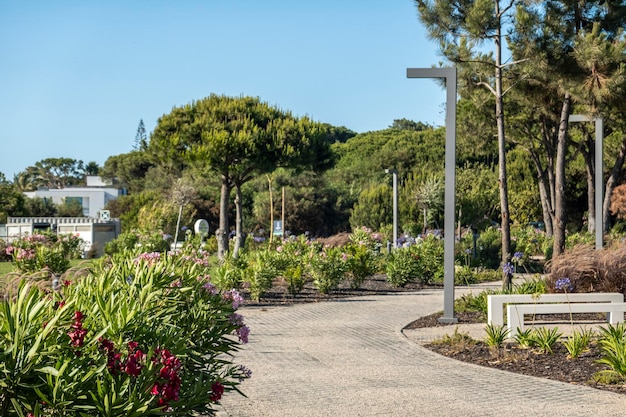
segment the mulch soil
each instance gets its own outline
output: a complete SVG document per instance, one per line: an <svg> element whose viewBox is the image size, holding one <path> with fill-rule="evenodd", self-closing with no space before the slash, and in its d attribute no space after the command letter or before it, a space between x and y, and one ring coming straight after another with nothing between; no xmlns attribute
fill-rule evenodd
<svg viewBox="0 0 626 417"><path fill-rule="evenodd" d="M597 360L601 358L600 349L593 342L588 351L573 360L567 357L567 350L561 343L557 343L553 349L553 353L546 353L533 349L523 349L512 343L505 344L502 348L491 348L482 341L474 340L470 342L452 344L435 342L424 346L429 349L442 355L458 360L496 369L560 381L573 384L584 385L621 394L626 394L626 382L610 384L596 382L593 378L598 372L609 369L606 365L598 364ZM260 301L251 300L245 288L242 292L247 306L291 305L295 304L338 300L358 296L377 295L415 291L425 288L416 284L410 284L403 288L397 288L388 284L384 275L376 275L365 280L363 284L357 289L350 288L349 282L343 282L338 289L328 294L320 294L311 283L307 283L302 291L294 296L289 293L285 284L277 281L271 289L264 294ZM450 337L455 333L455 324L444 324L437 321L442 315L442 312L419 318L406 326L407 329L414 329L441 326L450 326ZM480 313L470 312L458 312L454 315L458 320L458 324L469 323L486 323ZM567 322L570 317L552 316L545 315L544 320Z"/></svg>

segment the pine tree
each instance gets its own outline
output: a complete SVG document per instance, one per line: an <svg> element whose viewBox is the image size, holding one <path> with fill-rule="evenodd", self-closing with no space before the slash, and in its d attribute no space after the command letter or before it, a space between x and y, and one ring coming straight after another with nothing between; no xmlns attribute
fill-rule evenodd
<svg viewBox="0 0 626 417"><path fill-rule="evenodd" d="M144 119L140 119L135 138L133 149L142 151L146 150L147 146L147 138L145 126L143 120Z"/></svg>

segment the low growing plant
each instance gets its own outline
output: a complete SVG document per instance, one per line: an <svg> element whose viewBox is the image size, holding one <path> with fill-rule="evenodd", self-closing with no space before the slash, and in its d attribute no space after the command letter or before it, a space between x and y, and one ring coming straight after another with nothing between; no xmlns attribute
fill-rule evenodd
<svg viewBox="0 0 626 417"><path fill-rule="evenodd" d="M517 332L514 337L514 341L518 344L519 347L524 349L531 348L536 346L535 340L532 333L532 328L523 330L517 328Z"/></svg>
<svg viewBox="0 0 626 417"><path fill-rule="evenodd" d="M540 349L545 353L553 354L553 348L558 341L562 335L557 328L538 327L533 329L532 333L532 338L534 342L534 345Z"/></svg>
<svg viewBox="0 0 626 417"><path fill-rule="evenodd" d="M568 336L566 340L562 342L568 352L568 358L573 359L578 357L589 350L589 346L593 336L593 332L589 329L578 329L574 331Z"/></svg>
<svg viewBox="0 0 626 417"><path fill-rule="evenodd" d="M310 272L315 286L322 294L326 294L337 288L347 270L346 260L348 255L341 248L335 247L325 247L319 252L313 255L310 261Z"/></svg>
<svg viewBox="0 0 626 417"><path fill-rule="evenodd" d="M490 323L485 327L486 334L485 343L490 347L495 348L499 348L503 346L510 332L506 326L496 325Z"/></svg>
<svg viewBox="0 0 626 417"><path fill-rule="evenodd" d="M598 341L603 356L598 362L609 366L611 370L622 377L626 377L626 324L622 322L615 325L609 324L605 327L600 327L600 337Z"/></svg>

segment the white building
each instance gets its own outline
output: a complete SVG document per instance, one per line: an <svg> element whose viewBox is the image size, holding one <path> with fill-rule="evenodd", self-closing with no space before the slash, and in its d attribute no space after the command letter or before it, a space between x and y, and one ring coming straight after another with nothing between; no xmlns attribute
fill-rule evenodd
<svg viewBox="0 0 626 417"><path fill-rule="evenodd" d="M96 218L100 218L100 213L109 201L117 199L119 196L124 194L124 190L112 187L111 184L106 184L101 177L95 176L87 176L86 179L87 186L70 187L58 189L41 188L37 190L23 193L30 198L40 198L49 199L56 204L61 204L76 201L82 205L83 209L83 215L87 217Z"/></svg>
<svg viewBox="0 0 626 417"><path fill-rule="evenodd" d="M4 232L5 236L0 236L8 242L10 242L14 239L44 231L52 230L59 234L71 234L81 238L85 242L84 251L86 257L98 257L103 255L106 243L118 237L121 230L121 225L119 219L103 219L83 217L72 218L58 217L8 217L7 224L0 228L0 232Z"/></svg>

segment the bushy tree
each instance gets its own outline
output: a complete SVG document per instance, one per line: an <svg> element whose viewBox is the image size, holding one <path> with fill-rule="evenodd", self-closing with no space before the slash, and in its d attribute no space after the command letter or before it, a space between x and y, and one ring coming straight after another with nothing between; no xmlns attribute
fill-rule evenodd
<svg viewBox="0 0 626 417"><path fill-rule="evenodd" d="M162 116L152 134L148 150L155 159L169 161L174 168L188 165L205 166L207 170L217 173L221 179L220 214L220 226L218 230L218 256L223 259L228 248L229 221L228 212L230 195L233 188L236 192L235 204L237 213L236 224L236 241L233 253L235 257L243 241L242 195L241 186L256 176L271 172L279 166L314 166L319 169L332 163L327 128L306 118L299 118L252 97L232 97L212 95L205 98L174 109L169 114Z"/></svg>

